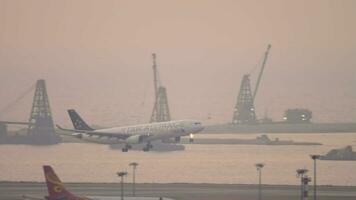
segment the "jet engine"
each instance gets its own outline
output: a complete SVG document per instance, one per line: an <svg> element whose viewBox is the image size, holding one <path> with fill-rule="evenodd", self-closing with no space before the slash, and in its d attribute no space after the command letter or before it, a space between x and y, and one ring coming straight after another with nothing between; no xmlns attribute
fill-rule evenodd
<svg viewBox="0 0 356 200"><path fill-rule="evenodd" d="M181 141L181 137L177 136L179 137L175 137L174 140L177 144L178 143Z"/></svg>
<svg viewBox="0 0 356 200"><path fill-rule="evenodd" d="M127 144L139 144L143 142L144 138L148 137L144 135L134 135L129 137L125 140Z"/></svg>
<svg viewBox="0 0 356 200"><path fill-rule="evenodd" d="M162 142L165 143L178 143L182 140L181 139L178 135L178 137L172 138L163 139Z"/></svg>
<svg viewBox="0 0 356 200"><path fill-rule="evenodd" d="M79 133L77 134L73 134L74 137L80 139L84 138L83 137L83 134Z"/></svg>

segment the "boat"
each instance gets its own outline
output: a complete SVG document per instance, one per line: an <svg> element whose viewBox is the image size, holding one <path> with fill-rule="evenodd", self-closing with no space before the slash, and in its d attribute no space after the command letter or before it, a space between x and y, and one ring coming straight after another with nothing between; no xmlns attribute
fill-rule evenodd
<svg viewBox="0 0 356 200"><path fill-rule="evenodd" d="M356 152L353 151L352 146L349 145L345 147L340 149L335 149L331 150L326 154L321 156L320 159L321 160L333 160L350 161L356 161Z"/></svg>

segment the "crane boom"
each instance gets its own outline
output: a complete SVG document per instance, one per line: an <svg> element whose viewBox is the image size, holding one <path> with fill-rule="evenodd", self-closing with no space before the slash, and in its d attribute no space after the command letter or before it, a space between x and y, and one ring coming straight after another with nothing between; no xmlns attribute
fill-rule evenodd
<svg viewBox="0 0 356 200"><path fill-rule="evenodd" d="M264 58L262 65L261 70L258 77L255 88L253 95L253 101L255 98L257 93L261 80L264 70L268 56L271 46L272 45L268 44L267 49L265 53Z"/></svg>
<svg viewBox="0 0 356 200"><path fill-rule="evenodd" d="M158 89L159 85L158 80L157 70L156 59L156 55L154 52L152 55L153 63L153 67L154 79L154 83L155 97L157 97Z"/></svg>
<svg viewBox="0 0 356 200"><path fill-rule="evenodd" d="M7 124L22 125L27 125L31 124L34 125L34 123L26 122L21 122L7 121L0 121L0 124Z"/></svg>
<svg viewBox="0 0 356 200"><path fill-rule="evenodd" d="M155 96L155 100L153 109L150 120L150 123L155 122L171 121L170 114L168 104L168 102L166 88L162 86L157 68L156 58L156 54L152 53L153 63L154 83Z"/></svg>

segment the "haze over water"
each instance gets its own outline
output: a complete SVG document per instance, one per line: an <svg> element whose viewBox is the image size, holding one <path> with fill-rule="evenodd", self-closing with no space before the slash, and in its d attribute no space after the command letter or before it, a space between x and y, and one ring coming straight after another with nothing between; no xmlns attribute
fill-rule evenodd
<svg viewBox="0 0 356 200"><path fill-rule="evenodd" d="M296 176L296 168L306 168L311 170L308 174L312 175L312 161L309 157L310 154L323 154L331 149L351 145L356 146L356 135L352 134L301 134L297 135L285 134L268 135L272 138L278 137L282 140L309 141L319 141L325 145L319 146L276 146L254 145L186 145L186 151L166 152L153 152L131 151L123 154L120 150L111 150L107 145L87 144L71 144L67 143L58 145L40 147L16 145L1 145L0 163L0 181L6 180L15 181L43 181L42 164L51 164L64 182L119 182L116 171L127 170L130 174L133 170L127 165L134 161L139 163L137 174L137 181L141 183L173 183L177 182L200 183L232 183L253 184L257 183L257 172L253 164L260 162L267 164L263 170L263 184L284 184L295 185L299 184L299 180ZM351 185L356 186L356 169L354 161L318 161L318 183L324 185ZM227 134L220 137L225 138L253 138L257 135L233 135ZM214 137L211 135L198 135L195 137ZM126 180L131 182L131 174Z"/></svg>
<svg viewBox="0 0 356 200"><path fill-rule="evenodd" d="M66 112L71 108L76 109L88 123L107 127L148 122L154 102L153 76L151 54L156 53L161 83L167 88L169 105L172 119L199 119L205 124L230 123L243 74L250 73L253 89L267 44L272 46L255 104L257 115L260 120L266 113L275 120L282 120L283 112L289 108L306 108L313 111L313 122L356 122L356 25L356 1L311 0L245 0L104 0L64 0L58 1L36 0L0 0L0 121L28 121L34 92L28 89L39 79L45 79L54 121L66 128L73 128ZM254 164L262 161L267 165L263 170L263 184L299 184L299 179L295 177L297 167L312 169L310 154L323 154L332 149L356 144L356 134L277 134L269 137L278 137L282 140L292 139L296 141L321 142L323 146L206 145L186 145L186 151L166 152L153 152L131 151L127 153L112 149L105 145L89 144L63 144L48 146L0 145L0 181L43 181L42 164L52 165L64 182L119 182L116 171L125 170L131 171L127 164L134 161L139 162L137 182L239 183L248 184L257 183L257 174ZM356 185L356 162L318 161L318 183L324 185ZM227 134L213 137L231 138L253 138L257 135L233 135ZM22 95L24 96L6 112L1 111ZM198 135L195 137L212 137L211 135Z"/></svg>
<svg viewBox="0 0 356 200"><path fill-rule="evenodd" d="M335 1L329 0L303 1L286 1L282 0L262 1L220 1L214 0L174 1L157 0L147 1L84 1L0 0L0 109L12 102L40 77L46 79L53 114L56 122L65 125L70 125L66 112L68 108L77 108L90 123L106 126L134 124L148 121L152 110L153 100L152 66L151 53L155 52L158 56L158 67L162 82L167 88L171 114L174 119L190 118L203 120L205 124L230 122L242 76L246 73L252 73L251 78L254 85L257 74L267 43L273 45L256 102L257 115L261 118L266 111L276 120L281 120L285 109L299 107L312 109L315 121L329 121L333 122L356 121L356 67L355 12L356 2L351 0ZM0 120L28 121L32 97L32 92L16 105L7 113L1 113Z"/></svg>

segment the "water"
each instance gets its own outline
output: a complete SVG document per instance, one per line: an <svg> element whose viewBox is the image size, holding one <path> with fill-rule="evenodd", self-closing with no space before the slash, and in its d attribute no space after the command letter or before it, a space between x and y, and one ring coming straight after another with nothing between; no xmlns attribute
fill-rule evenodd
<svg viewBox="0 0 356 200"><path fill-rule="evenodd" d="M0 150L0 181L44 181L41 166L45 164L52 165L62 179L67 182L118 182L119 180L115 173L122 170L132 171L128 164L134 161L139 163L137 174L137 182L154 183L182 182L197 183L235 183L252 184L257 182L257 172L253 164L260 162L267 164L263 170L263 182L267 184L299 184L299 180L296 176L296 168L305 168L312 170L308 173L312 175L313 161L309 158L309 154L323 154L334 148L338 148L350 145L356 146L356 134L274 134L268 136L273 139L277 137L283 140L305 141L320 142L324 144L320 146L275 146L253 145L200 145L196 144L186 145L186 151L164 152L152 152L132 151L124 154L119 150L110 149L107 145L91 144L74 144L67 143L51 146L1 145ZM325 185L356 185L356 161L318 161L318 183ZM253 138L257 136L253 134L240 135L224 134L221 138ZM195 137L216 137L216 135L198 135ZM127 177L131 180L131 174Z"/></svg>

